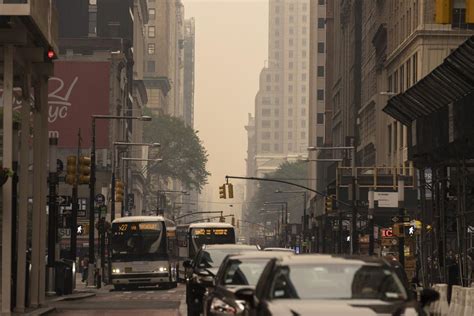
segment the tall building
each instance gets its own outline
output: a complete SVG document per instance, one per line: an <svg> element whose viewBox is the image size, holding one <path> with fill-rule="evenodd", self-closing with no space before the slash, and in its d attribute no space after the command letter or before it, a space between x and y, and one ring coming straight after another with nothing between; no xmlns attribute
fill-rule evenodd
<svg viewBox="0 0 474 316"><path fill-rule="evenodd" d="M309 94L309 146L321 147L326 143L325 121L328 115L326 111L328 99L326 96L326 76L327 72L326 65L326 52L327 48L326 27L327 22L326 13L326 1L311 1L310 14L311 25L318 26L310 28L310 57ZM311 188L315 189L319 188L317 181L319 177L317 173L317 162L311 160L308 167L308 173L309 184ZM317 158L315 152L310 152L308 159L313 160Z"/></svg>
<svg viewBox="0 0 474 316"><path fill-rule="evenodd" d="M269 54L267 63L261 72L259 90L257 94L255 103L256 163L256 174L261 175L276 170L283 161L294 160L307 155L309 123L309 63L310 19L309 0L293 0L289 1L275 0L269 0Z"/></svg>
<svg viewBox="0 0 474 316"><path fill-rule="evenodd" d="M187 125L193 127L194 125L194 97L195 75L195 21L193 17L189 19L185 20L184 29L184 84L183 88L184 92L184 109L183 113L184 119Z"/></svg>

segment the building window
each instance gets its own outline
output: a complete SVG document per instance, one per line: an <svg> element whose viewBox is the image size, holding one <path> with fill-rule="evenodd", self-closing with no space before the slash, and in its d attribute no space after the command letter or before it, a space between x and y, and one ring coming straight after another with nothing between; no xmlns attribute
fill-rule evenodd
<svg viewBox="0 0 474 316"><path fill-rule="evenodd" d="M289 45L292 46L293 46L294 42L294 41L291 37L289 40Z"/></svg>
<svg viewBox="0 0 474 316"><path fill-rule="evenodd" d="M279 99L277 96L274 100L275 105L279 105Z"/></svg>
<svg viewBox="0 0 474 316"><path fill-rule="evenodd" d="M304 27L302 29L302 34L307 34L307 29L308 28Z"/></svg>
<svg viewBox="0 0 474 316"><path fill-rule="evenodd" d="M265 140L269 140L271 136L271 133L269 132L262 132L262 139Z"/></svg>
<svg viewBox="0 0 474 316"><path fill-rule="evenodd" d="M301 132L301 139L306 139L306 132Z"/></svg>
<svg viewBox="0 0 474 316"><path fill-rule="evenodd" d="M301 90L304 94L306 91L306 87L304 84L301 89Z"/></svg>
<svg viewBox="0 0 474 316"><path fill-rule="evenodd" d="M269 92L271 91L271 86L269 85L266 86L266 91Z"/></svg>
<svg viewBox="0 0 474 316"><path fill-rule="evenodd" d="M393 91L395 93L399 93L398 86L398 71L395 71L395 72L393 76L393 86L394 84Z"/></svg>
<svg viewBox="0 0 474 316"><path fill-rule="evenodd" d="M294 11L294 4L290 4L289 7L289 9L290 11Z"/></svg>
<svg viewBox="0 0 474 316"><path fill-rule="evenodd" d="M302 9L305 13L307 10L307 4L305 4L307 3L303 4Z"/></svg>
<svg viewBox="0 0 474 316"><path fill-rule="evenodd" d="M291 140L293 139L293 133L292 132L288 132L288 139Z"/></svg>
<svg viewBox="0 0 474 316"><path fill-rule="evenodd" d="M318 28L320 29L324 29L325 27L325 19L323 18L318 18Z"/></svg>
<svg viewBox="0 0 474 316"><path fill-rule="evenodd" d="M301 123L301 128L306 128L306 120L302 120Z"/></svg>
<svg viewBox="0 0 474 316"><path fill-rule="evenodd" d="M293 62L289 62L288 66L289 66L290 69L293 69L294 63Z"/></svg>
<svg viewBox="0 0 474 316"><path fill-rule="evenodd" d="M279 121L277 120L274 121L274 126L275 128L279 128Z"/></svg>
<svg viewBox="0 0 474 316"><path fill-rule="evenodd" d="M277 16L277 18L275 18L275 25L279 25L280 24L280 20Z"/></svg>
<svg viewBox="0 0 474 316"><path fill-rule="evenodd" d="M288 143L288 151L292 151L293 149L293 144L292 143Z"/></svg>
<svg viewBox="0 0 474 316"><path fill-rule="evenodd" d="M411 87L412 83L411 82L411 61L409 58L406 63L406 83L407 89Z"/></svg>
<svg viewBox="0 0 474 316"><path fill-rule="evenodd" d="M416 52L413 57L413 84L415 84L418 80L418 73L417 69L418 59L418 55Z"/></svg>
<svg viewBox="0 0 474 316"><path fill-rule="evenodd" d="M325 66L318 66L317 69L317 76L320 77L324 77L324 72L325 74L324 67Z"/></svg>
<svg viewBox="0 0 474 316"><path fill-rule="evenodd" d="M400 68L399 72L400 84L400 93L404 92L405 88L404 82L405 78L404 70L404 66L403 64Z"/></svg>
<svg viewBox="0 0 474 316"><path fill-rule="evenodd" d="M279 132L275 132L274 135L274 139L277 140L279 139Z"/></svg>
<svg viewBox="0 0 474 316"><path fill-rule="evenodd" d="M289 85L288 88L288 92L293 92L293 85Z"/></svg>
<svg viewBox="0 0 474 316"><path fill-rule="evenodd" d="M288 128L293 128L293 121L292 120L288 120Z"/></svg>
<svg viewBox="0 0 474 316"><path fill-rule="evenodd" d="M292 23L294 22L294 17L292 16L289 17L289 22Z"/></svg>
<svg viewBox="0 0 474 316"><path fill-rule="evenodd" d="M155 16L156 12L154 8L150 8L149 11L149 19L151 20L155 19Z"/></svg>
<svg viewBox="0 0 474 316"><path fill-rule="evenodd" d="M275 47L277 47L278 48L280 44L279 40L276 40L275 43Z"/></svg>
<svg viewBox="0 0 474 316"><path fill-rule="evenodd" d="M307 65L306 61L303 61L301 65L302 65L302 69L307 69Z"/></svg>
<svg viewBox="0 0 474 316"><path fill-rule="evenodd" d="M302 18L302 22L307 22L307 15L303 15Z"/></svg>
<svg viewBox="0 0 474 316"><path fill-rule="evenodd" d="M262 120L261 123L262 128L270 128L271 126L271 124L269 120Z"/></svg>
<svg viewBox="0 0 474 316"><path fill-rule="evenodd" d="M293 35L294 33L294 28L289 28L289 34Z"/></svg>
<svg viewBox="0 0 474 316"><path fill-rule="evenodd" d="M316 145L317 147L321 147L325 144L324 143L323 137L318 136L316 139Z"/></svg>
<svg viewBox="0 0 474 316"><path fill-rule="evenodd" d="M269 109L262 109L262 116L263 116L267 117L271 115L271 110Z"/></svg>
<svg viewBox="0 0 474 316"><path fill-rule="evenodd" d="M153 43L149 43L148 46L148 54L151 55L155 54L155 44Z"/></svg>
<svg viewBox="0 0 474 316"><path fill-rule="evenodd" d="M265 144L261 144L261 150L265 152L271 151L270 150L270 144L264 143Z"/></svg>
<svg viewBox="0 0 474 316"><path fill-rule="evenodd" d="M306 97L303 96L301 99L301 101L302 105L306 105L306 99L307 101Z"/></svg>
<svg viewBox="0 0 474 316"><path fill-rule="evenodd" d="M275 52L274 57L276 58L274 59L279 59L280 55L279 56L279 52Z"/></svg>
<svg viewBox="0 0 474 316"><path fill-rule="evenodd" d="M267 82L271 82L271 75L269 74L266 75L266 80Z"/></svg>
<svg viewBox="0 0 474 316"><path fill-rule="evenodd" d="M294 57L293 54L293 50L289 50L288 52L289 56L289 58L293 58Z"/></svg>
<svg viewBox="0 0 474 316"><path fill-rule="evenodd" d="M307 41L308 40L304 39L302 41L302 46L305 47L307 46Z"/></svg>
<svg viewBox="0 0 474 316"><path fill-rule="evenodd" d="M317 113L317 124L324 124L324 113Z"/></svg>
<svg viewBox="0 0 474 316"><path fill-rule="evenodd" d="M294 109L290 108L288 110L288 116L293 116L293 110Z"/></svg>
<svg viewBox="0 0 474 316"><path fill-rule="evenodd" d="M392 76L391 74L388 78L388 88L389 92L394 92L393 87L393 81Z"/></svg>
<svg viewBox="0 0 474 316"><path fill-rule="evenodd" d="M279 81L279 75L275 75L274 79L276 83L277 82Z"/></svg>
<svg viewBox="0 0 474 316"><path fill-rule="evenodd" d="M151 73L155 72L155 61L147 61L147 72Z"/></svg>
<svg viewBox="0 0 474 316"><path fill-rule="evenodd" d="M303 50L302 53L302 57L305 58L307 57L307 53L306 50Z"/></svg>
<svg viewBox="0 0 474 316"><path fill-rule="evenodd" d="M301 77L302 82L303 81L306 81L307 79L307 74L305 73L303 73Z"/></svg>
<svg viewBox="0 0 474 316"><path fill-rule="evenodd" d="M274 144L274 151L278 152L279 150L279 144Z"/></svg>
<svg viewBox="0 0 474 316"><path fill-rule="evenodd" d="M275 109L274 112L274 114L275 116L279 116L279 109Z"/></svg>
<svg viewBox="0 0 474 316"><path fill-rule="evenodd" d="M288 80L291 81L293 81L293 74L290 73L288 76Z"/></svg>
<svg viewBox="0 0 474 316"><path fill-rule="evenodd" d="M276 6L275 8L275 12L278 13L280 12L280 6Z"/></svg>
<svg viewBox="0 0 474 316"><path fill-rule="evenodd" d="M318 53L325 53L325 43L323 42L318 42Z"/></svg>
<svg viewBox="0 0 474 316"><path fill-rule="evenodd" d="M325 5L325 0L319 0L318 3L320 5Z"/></svg>
<svg viewBox="0 0 474 316"><path fill-rule="evenodd" d="M151 38L155 38L155 26L149 26L148 29L148 37Z"/></svg>
<svg viewBox="0 0 474 316"><path fill-rule="evenodd" d="M324 100L324 90L322 89L318 89L317 92L317 100L320 101Z"/></svg>
<svg viewBox="0 0 474 316"><path fill-rule="evenodd" d="M289 105L293 104L293 97L288 97L288 103Z"/></svg>

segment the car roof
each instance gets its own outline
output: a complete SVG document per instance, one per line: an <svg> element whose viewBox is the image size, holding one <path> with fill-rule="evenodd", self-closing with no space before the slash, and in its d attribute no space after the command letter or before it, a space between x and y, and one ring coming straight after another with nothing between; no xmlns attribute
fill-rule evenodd
<svg viewBox="0 0 474 316"><path fill-rule="evenodd" d="M371 265L388 266L384 260L377 258L373 257L357 256L341 256L322 254L304 254L296 256L289 256L285 257L280 261L281 265L306 264L312 264L316 263L327 264L350 264Z"/></svg>
<svg viewBox="0 0 474 316"><path fill-rule="evenodd" d="M240 250L257 250L259 249L257 245L251 245L233 244L212 244L208 245L204 245L203 244L202 249L208 250L219 249Z"/></svg>
<svg viewBox="0 0 474 316"><path fill-rule="evenodd" d="M274 251L270 252L258 251L251 251L253 252L248 252L241 254L235 254L229 255L229 258L234 260L242 260L261 259L265 259L280 258L280 259L286 256L293 256L294 254L290 252L283 252Z"/></svg>

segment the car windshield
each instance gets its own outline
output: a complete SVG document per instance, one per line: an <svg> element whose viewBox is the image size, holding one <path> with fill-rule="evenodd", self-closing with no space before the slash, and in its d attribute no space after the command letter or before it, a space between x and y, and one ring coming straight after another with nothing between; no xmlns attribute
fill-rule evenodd
<svg viewBox="0 0 474 316"><path fill-rule="evenodd" d="M222 280L222 284L227 286L242 285L250 285L255 286L262 272L269 260L270 259L263 259L259 260L247 260L243 261L239 260L230 260L227 265L223 274Z"/></svg>
<svg viewBox="0 0 474 316"><path fill-rule="evenodd" d="M392 300L407 300L407 293L397 275L390 270L384 267L376 265L356 264L332 264L295 265L287 266L281 269L274 278L272 286L271 294L274 299L288 298L311 299L377 299L389 301Z"/></svg>
<svg viewBox="0 0 474 316"><path fill-rule="evenodd" d="M256 251L258 248L253 249L249 248L247 249L210 249L202 250L199 254L197 260L197 266L200 268L218 268L227 255L232 254L239 254L243 252L250 251Z"/></svg>

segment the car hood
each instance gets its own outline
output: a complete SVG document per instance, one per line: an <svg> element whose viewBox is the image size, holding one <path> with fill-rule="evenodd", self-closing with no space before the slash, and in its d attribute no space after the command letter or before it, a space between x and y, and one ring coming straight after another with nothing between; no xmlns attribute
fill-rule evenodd
<svg viewBox="0 0 474 316"><path fill-rule="evenodd" d="M409 307L406 303L391 303L378 300L290 300L282 299L269 302L268 307L273 315L291 315L296 316L317 315L319 312L321 315L340 316L353 316L388 315L392 315L396 312L404 311L405 316L413 316L418 315L416 311L413 307Z"/></svg>

